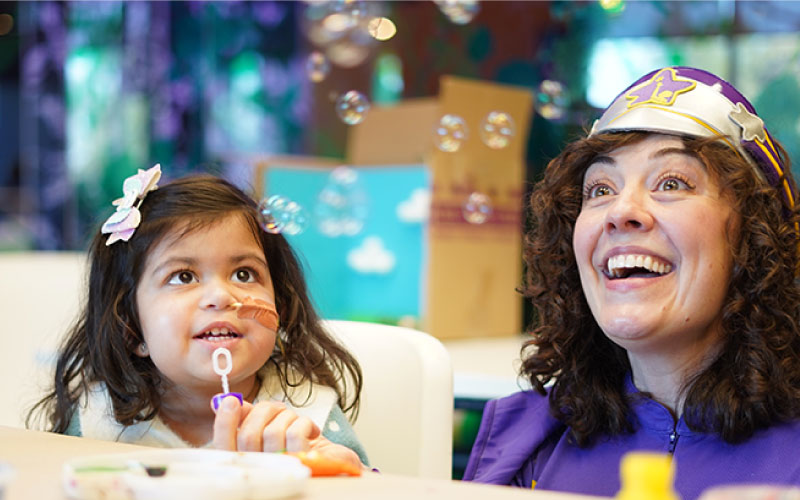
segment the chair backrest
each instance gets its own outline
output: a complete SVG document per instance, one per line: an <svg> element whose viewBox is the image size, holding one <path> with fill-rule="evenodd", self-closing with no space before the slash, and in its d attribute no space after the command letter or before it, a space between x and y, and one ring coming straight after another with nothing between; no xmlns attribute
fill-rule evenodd
<svg viewBox="0 0 800 500"><path fill-rule="evenodd" d="M451 478L453 405L453 376L449 354L438 340L424 333L411 329L377 324L326 320L325 325L355 355L362 367L364 378L361 409L354 427L373 464L385 472L437 478ZM0 253L0 311L8 343L0 359L0 395L5 404L0 405L0 425L23 426L25 410L37 400L51 381L58 342L76 317L84 291L87 272L86 254L78 252L24 252L20 253Z"/></svg>
<svg viewBox="0 0 800 500"><path fill-rule="evenodd" d="M326 319L325 327L338 338L358 360L363 372L363 385L360 410L354 428L367 453L372 464L385 472L431 478L449 479L452 473L453 373L449 354L440 341L425 333L413 329L379 324Z"/></svg>
<svg viewBox="0 0 800 500"><path fill-rule="evenodd" d="M77 316L87 274L86 254L81 252L24 252L0 253L0 316L2 320L6 345L0 357L0 396L4 402L0 407L0 425L20 427L24 425L25 412L44 394L44 389L51 384L55 355L59 341Z"/></svg>

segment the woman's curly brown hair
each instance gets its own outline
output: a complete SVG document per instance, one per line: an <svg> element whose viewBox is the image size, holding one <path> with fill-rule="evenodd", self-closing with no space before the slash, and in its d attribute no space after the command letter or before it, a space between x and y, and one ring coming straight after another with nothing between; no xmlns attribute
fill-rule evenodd
<svg viewBox="0 0 800 500"><path fill-rule="evenodd" d="M722 313L723 344L717 358L685 384L684 420L694 430L715 433L728 443L742 442L759 429L800 416L800 287L798 283L798 209L787 207L778 190L767 185L756 170L734 150L713 139L683 138L686 149L698 158L719 183L740 219L740 229L732 247L734 265ZM583 293L572 245L574 224L581 209L583 175L595 157L645 139L647 132L601 134L571 143L549 165L531 195L531 228L525 239L526 281L524 295L532 300L537 316L531 338L524 346L522 372L536 390L545 395L545 383L554 382L548 396L552 414L568 426L572 440L584 447L595 437L632 432L635 427L623 383L631 368L626 351L609 340L595 321ZM794 185L785 151L777 143L789 183Z"/></svg>
<svg viewBox="0 0 800 500"><path fill-rule="evenodd" d="M357 360L333 337L324 329L310 299L300 263L286 239L281 234L268 234L260 229L257 216L258 206L249 196L226 181L208 174L181 178L169 183L148 194L141 206L141 224L129 242L105 246L107 236L96 231L89 253L91 265L87 301L79 318L64 340L59 354L52 389L29 411L27 425L31 426L38 416L45 419L48 431L66 433L80 399L92 383L103 382L108 390L115 418L120 424L129 425L154 418L159 411L163 389L168 382L150 359L137 356L133 351L143 341L136 299L137 286L144 269L149 251L167 236L179 231L185 234L208 227L233 214L242 216L263 250L274 286L276 306L281 325L278 333L283 349L278 344L266 363L275 365L283 389L308 382L333 387L344 410L356 416L362 385L362 373Z"/></svg>

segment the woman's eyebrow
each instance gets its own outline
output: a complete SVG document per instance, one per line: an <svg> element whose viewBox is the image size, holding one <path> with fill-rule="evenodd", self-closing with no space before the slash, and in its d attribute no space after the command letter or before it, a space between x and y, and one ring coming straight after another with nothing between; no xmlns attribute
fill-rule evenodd
<svg viewBox="0 0 800 500"><path fill-rule="evenodd" d="M594 164L607 164L613 166L617 165L615 159L610 156L606 155L598 155L591 160L590 166Z"/></svg>
<svg viewBox="0 0 800 500"><path fill-rule="evenodd" d="M664 148L651 153L650 158L653 159L676 154L693 158L698 159L697 155L692 151L679 147L667 147L669 148Z"/></svg>

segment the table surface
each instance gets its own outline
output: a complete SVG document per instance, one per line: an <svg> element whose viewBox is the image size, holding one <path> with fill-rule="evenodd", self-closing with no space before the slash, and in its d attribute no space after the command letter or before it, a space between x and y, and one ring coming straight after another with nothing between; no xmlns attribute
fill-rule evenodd
<svg viewBox="0 0 800 500"><path fill-rule="evenodd" d="M58 435L50 433L0 426L0 460L11 465L14 470L14 477L7 486L4 500L60 500L66 498L60 486L63 463L75 457L148 449L139 446ZM328 500L389 499L436 499L481 500L489 498L498 500L531 499L531 494L538 500L587 500L594 497L590 497L543 491L534 492L509 487L493 486L445 480L425 479L387 474L367 473L359 477L313 478L309 482L303 495L294 498L305 500L324 499Z"/></svg>

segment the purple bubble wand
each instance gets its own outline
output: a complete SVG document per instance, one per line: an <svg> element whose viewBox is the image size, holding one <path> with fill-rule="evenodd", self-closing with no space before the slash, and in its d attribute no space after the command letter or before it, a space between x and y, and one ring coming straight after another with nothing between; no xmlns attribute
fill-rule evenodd
<svg viewBox="0 0 800 500"><path fill-rule="evenodd" d="M232 357L230 351L224 347L220 347L215 350L212 355L212 364L214 372L221 377L223 393L215 395L212 399L213 408L216 411L225 397L232 396L238 399L241 405L243 405L243 394L236 392L230 392L229 384L227 375L232 371ZM220 367L219 357L225 358L225 368Z"/></svg>

